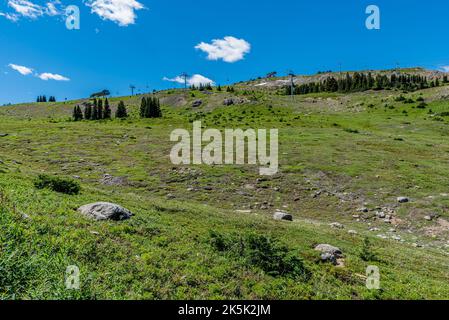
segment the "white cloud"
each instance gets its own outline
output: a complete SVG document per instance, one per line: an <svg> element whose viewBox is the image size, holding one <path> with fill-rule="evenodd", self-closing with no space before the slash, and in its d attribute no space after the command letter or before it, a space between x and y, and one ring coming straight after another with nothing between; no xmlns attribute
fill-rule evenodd
<svg viewBox="0 0 449 320"><path fill-rule="evenodd" d="M8 0L8 6L16 12L0 13L0 15L14 22L18 21L20 17L24 17L32 19L36 19L45 15L54 16L61 15L63 12L61 8L61 4L60 0L49 0L45 6L37 4L31 1L27 0Z"/></svg>
<svg viewBox="0 0 449 320"><path fill-rule="evenodd" d="M0 12L0 17L2 16L11 21L16 22L18 21L19 17L17 14L10 13L6 13Z"/></svg>
<svg viewBox="0 0 449 320"><path fill-rule="evenodd" d="M195 85L193 86L198 86L201 84L205 85L208 84L214 85L215 83L214 81L210 79L199 74L196 74L191 77L187 79L187 84L190 86ZM184 78L180 76L178 76L174 78L170 78L164 77L163 80L166 81L175 82L180 84L184 84Z"/></svg>
<svg viewBox="0 0 449 320"><path fill-rule="evenodd" d="M142 4L135 0L88 0L87 5L91 8L91 12L95 13L99 16L104 20L108 20L112 21L116 23L120 26L127 26L135 23L136 17L135 11L143 9L144 7Z"/></svg>
<svg viewBox="0 0 449 320"><path fill-rule="evenodd" d="M23 75L28 75L32 73L34 69L14 64L9 64L8 66L14 70L18 72Z"/></svg>
<svg viewBox="0 0 449 320"><path fill-rule="evenodd" d="M25 0L8 0L8 6L12 8L19 14L25 17L31 18L34 19L43 15L45 11L44 7L41 6L33 3L31 1Z"/></svg>
<svg viewBox="0 0 449 320"><path fill-rule="evenodd" d="M45 81L49 80L62 81L70 81L70 79L61 75L57 74L47 73L43 73L36 76L42 80L46 80Z"/></svg>
<svg viewBox="0 0 449 320"><path fill-rule="evenodd" d="M449 66L441 66L439 67L440 71L447 72L449 72Z"/></svg>
<svg viewBox="0 0 449 320"><path fill-rule="evenodd" d="M207 53L208 55L207 60L222 60L229 63L233 63L238 61L244 59L245 54L249 53L251 49L251 45L246 40L242 39L238 39L232 36L228 36L223 39L213 39L211 44L203 42L194 47Z"/></svg>

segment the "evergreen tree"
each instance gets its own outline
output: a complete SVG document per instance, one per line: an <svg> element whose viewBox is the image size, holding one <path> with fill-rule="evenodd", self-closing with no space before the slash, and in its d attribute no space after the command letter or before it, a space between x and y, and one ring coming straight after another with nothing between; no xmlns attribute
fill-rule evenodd
<svg viewBox="0 0 449 320"><path fill-rule="evenodd" d="M73 117L74 121L78 121L83 120L83 114L80 107L78 105L74 107L73 113Z"/></svg>
<svg viewBox="0 0 449 320"><path fill-rule="evenodd" d="M97 113L97 117L99 120L103 119L103 100L101 99L98 100Z"/></svg>
<svg viewBox="0 0 449 320"><path fill-rule="evenodd" d="M123 101L120 101L117 108L116 113L116 118L125 118L129 115L127 115L127 111L125 105Z"/></svg>
<svg viewBox="0 0 449 320"><path fill-rule="evenodd" d="M91 105L87 105L85 108L84 113L84 118L87 120L91 120L92 116L92 109Z"/></svg>
<svg viewBox="0 0 449 320"><path fill-rule="evenodd" d="M91 120L96 120L100 119L98 117L98 108L96 104L94 104L92 108L92 111Z"/></svg>
<svg viewBox="0 0 449 320"><path fill-rule="evenodd" d="M108 98L105 99L105 104L104 108L103 117L105 119L111 119L111 115L112 113L109 103Z"/></svg>
<svg viewBox="0 0 449 320"><path fill-rule="evenodd" d="M143 97L141 102L140 113L140 117L142 118L146 118L147 110L147 99L144 97Z"/></svg>
<svg viewBox="0 0 449 320"><path fill-rule="evenodd" d="M45 95L42 96L42 101L40 102L47 102L47 99Z"/></svg>

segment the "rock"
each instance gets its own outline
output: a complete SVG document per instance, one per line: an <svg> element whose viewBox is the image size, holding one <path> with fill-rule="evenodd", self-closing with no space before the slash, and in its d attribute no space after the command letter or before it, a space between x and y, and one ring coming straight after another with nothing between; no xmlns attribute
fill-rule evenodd
<svg viewBox="0 0 449 320"><path fill-rule="evenodd" d="M88 204L83 206L78 209L79 212L88 217L94 219L98 221L107 220L119 221L129 219L134 215L130 211L116 204L105 202L98 202L96 203Z"/></svg>
<svg viewBox="0 0 449 320"><path fill-rule="evenodd" d="M357 212L365 213L369 212L368 208L364 207L357 209Z"/></svg>
<svg viewBox="0 0 449 320"><path fill-rule="evenodd" d="M224 100L223 103L225 106L229 106L234 104L234 100L229 98L228 98Z"/></svg>
<svg viewBox="0 0 449 320"><path fill-rule="evenodd" d="M334 255L337 259L338 258L342 257L342 251L337 247L327 244L319 244L313 249L322 253L326 253Z"/></svg>
<svg viewBox="0 0 449 320"><path fill-rule="evenodd" d="M359 233L357 231L353 230L349 230L348 233L352 235L356 235Z"/></svg>
<svg viewBox="0 0 449 320"><path fill-rule="evenodd" d="M374 228L370 228L369 231L373 232L377 232L381 230L380 229L376 227L372 227Z"/></svg>
<svg viewBox="0 0 449 320"><path fill-rule="evenodd" d="M376 216L381 219L384 219L386 216L387 215L383 212L376 212Z"/></svg>
<svg viewBox="0 0 449 320"><path fill-rule="evenodd" d="M405 197L398 197L397 200L399 203L407 203L409 202L409 198Z"/></svg>
<svg viewBox="0 0 449 320"><path fill-rule="evenodd" d="M328 253L322 253L321 256L321 261L325 263L333 263L331 264L336 265L338 264L336 256L332 254Z"/></svg>
<svg viewBox="0 0 449 320"><path fill-rule="evenodd" d="M202 100L196 100L192 103L192 107L197 108L195 107L200 107L202 104L203 103Z"/></svg>
<svg viewBox="0 0 449 320"><path fill-rule="evenodd" d="M341 261L342 256L343 258L342 252L339 248L332 246L328 244L320 244L315 247L315 251L320 251L321 253L321 261L327 263L329 262L336 266L342 264Z"/></svg>
<svg viewBox="0 0 449 320"><path fill-rule="evenodd" d="M280 211L276 211L273 216L274 219L276 220L293 221L293 217L292 215L285 212Z"/></svg>
<svg viewBox="0 0 449 320"><path fill-rule="evenodd" d="M120 186L127 185L127 178L125 177L115 177L109 174L104 174L101 180L100 181L101 184L108 186Z"/></svg>
<svg viewBox="0 0 449 320"><path fill-rule="evenodd" d="M0 137L5 137L9 135L8 133L0 133Z"/></svg>
<svg viewBox="0 0 449 320"><path fill-rule="evenodd" d="M424 219L428 221L432 221L433 220L431 216L427 215L429 216L425 216Z"/></svg>
<svg viewBox="0 0 449 320"><path fill-rule="evenodd" d="M335 222L333 223L332 223L329 225L333 228L340 229L344 229L344 225L340 224L342 223Z"/></svg>
<svg viewBox="0 0 449 320"><path fill-rule="evenodd" d="M391 237L393 240L400 241L402 240L400 236L393 236Z"/></svg>

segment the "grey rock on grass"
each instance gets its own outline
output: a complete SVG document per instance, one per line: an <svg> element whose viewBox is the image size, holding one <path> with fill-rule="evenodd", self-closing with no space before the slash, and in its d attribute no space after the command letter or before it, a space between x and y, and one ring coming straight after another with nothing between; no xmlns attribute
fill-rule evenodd
<svg viewBox="0 0 449 320"><path fill-rule="evenodd" d="M293 217L292 215L285 212L280 211L276 211L273 216L274 219L276 220L293 221Z"/></svg>
<svg viewBox="0 0 449 320"><path fill-rule="evenodd" d="M128 219L133 216L132 212L116 204L104 202L98 202L96 203L88 204L81 207L78 210L80 213L90 218L94 219L98 221L108 220L119 221Z"/></svg>

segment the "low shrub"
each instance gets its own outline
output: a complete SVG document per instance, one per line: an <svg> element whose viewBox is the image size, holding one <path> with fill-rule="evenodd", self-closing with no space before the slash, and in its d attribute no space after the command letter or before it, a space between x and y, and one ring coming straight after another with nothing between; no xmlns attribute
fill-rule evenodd
<svg viewBox="0 0 449 320"><path fill-rule="evenodd" d="M275 277L289 277L300 278L304 280L309 280L311 274L295 251L291 250L286 246L280 243L275 239L262 235L254 233L250 233L238 236L236 235L225 235L211 230L210 237L210 243L215 250L221 252L226 253L236 258L241 258L244 264L248 266L260 268L268 274Z"/></svg>
<svg viewBox="0 0 449 320"><path fill-rule="evenodd" d="M79 194L81 188L78 182L72 180L43 174L42 174L37 177L34 184L36 188L40 189L44 189L46 188L56 192L72 195Z"/></svg>

